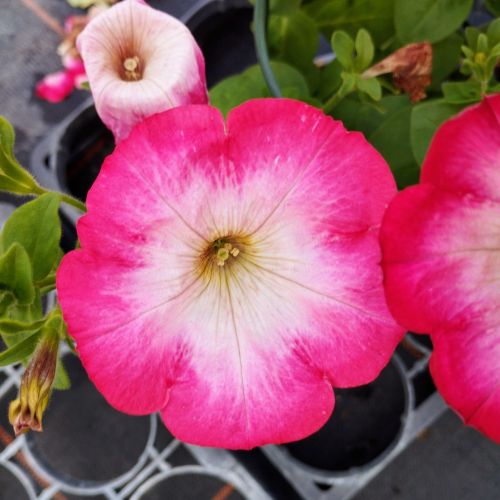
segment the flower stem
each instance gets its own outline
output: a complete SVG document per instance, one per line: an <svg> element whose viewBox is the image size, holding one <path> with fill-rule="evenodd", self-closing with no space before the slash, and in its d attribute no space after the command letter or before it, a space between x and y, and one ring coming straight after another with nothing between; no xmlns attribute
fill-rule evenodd
<svg viewBox="0 0 500 500"><path fill-rule="evenodd" d="M84 213L87 211L86 205L82 202L76 198L70 195L64 193L56 192L61 196L61 200L65 203L72 206L77 209ZM53 191L48 190L38 185L37 188L33 190L33 194L39 196Z"/></svg>
<svg viewBox="0 0 500 500"><path fill-rule="evenodd" d="M267 29L268 1L266 0L256 0L255 4L253 20L254 20L254 39L257 57L265 80L271 94L275 97L281 97L280 89L272 70L270 63L267 44Z"/></svg>

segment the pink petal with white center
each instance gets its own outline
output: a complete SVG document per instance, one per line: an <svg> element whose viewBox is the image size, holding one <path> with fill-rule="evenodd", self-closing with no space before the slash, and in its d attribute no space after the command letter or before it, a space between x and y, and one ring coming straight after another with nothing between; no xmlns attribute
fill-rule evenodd
<svg viewBox="0 0 500 500"><path fill-rule="evenodd" d="M64 100L72 91L74 87L74 78L72 74L66 70L64 71L60 71L46 75L40 82L38 82L35 88L35 92L37 96L51 103L58 103Z"/></svg>
<svg viewBox="0 0 500 500"><path fill-rule="evenodd" d="M469 193L479 197L500 201L500 94L485 97L481 103L467 108L455 117L447 121L440 127L433 140L422 167L421 182L433 184L447 190L451 190L463 193Z"/></svg>
<svg viewBox="0 0 500 500"><path fill-rule="evenodd" d="M113 132L117 141L123 140L134 126L148 116L184 104L203 104L207 102L207 94L204 71L204 60L200 50L190 32L180 21L137 0L123 0L92 19L78 38L77 43L79 51L84 61L97 111L102 120Z"/></svg>
<svg viewBox="0 0 500 500"><path fill-rule="evenodd" d="M431 371L435 382L445 401L460 414L466 424L472 426L500 445L500 372L499 368L500 350L500 329L498 323L498 315L496 311L481 318L464 330L450 331L433 337L434 351L431 358Z"/></svg>
<svg viewBox="0 0 500 500"><path fill-rule="evenodd" d="M432 334L434 349L431 361L431 371L438 388L447 402L460 414L466 423L476 428L495 441L500 443L500 333L499 329L500 263L500 133L498 118L500 114L500 96L485 97L481 104L469 108L441 126L434 138L423 166L422 183L399 193L387 210L381 232L387 301L396 319L410 330Z"/></svg>
<svg viewBox="0 0 500 500"><path fill-rule="evenodd" d="M135 413L160 410L169 429L179 438L195 444L239 448L300 439L317 430L328 419L334 404L332 385L339 387L370 382L387 363L402 333L388 312L383 293L378 230L383 211L397 189L385 162L360 134L353 134L315 108L290 100L265 99L249 102L230 113L226 127L219 112L208 106L181 107L149 118L134 129L105 163L88 197L88 212L77 227L83 250L66 255L58 274L58 290L63 312L90 376L107 399L119 409ZM235 253L218 258L220 246L226 245ZM132 373L127 369L126 359L133 359ZM132 389L126 389L129 376Z"/></svg>
<svg viewBox="0 0 500 500"><path fill-rule="evenodd" d="M498 283L494 276L500 276L500 204L489 200L482 200L469 195L459 195L447 192L428 184L423 184L405 190L396 197L387 210L381 234L386 293L391 310L398 321L410 330L425 333L461 328L463 324L476 321L488 310L498 308Z"/></svg>

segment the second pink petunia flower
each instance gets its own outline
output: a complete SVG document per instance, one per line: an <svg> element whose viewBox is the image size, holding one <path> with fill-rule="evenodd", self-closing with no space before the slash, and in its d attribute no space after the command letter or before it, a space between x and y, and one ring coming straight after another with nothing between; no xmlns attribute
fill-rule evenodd
<svg viewBox="0 0 500 500"><path fill-rule="evenodd" d="M423 165L420 185L407 188L397 196L388 209L381 232L387 297L391 310L399 321L410 330L432 334L434 349L431 360L431 371L438 388L447 402L459 413L465 422L500 444L500 95L484 97L483 102L467 109L441 126L433 140Z"/></svg>
<svg viewBox="0 0 500 500"><path fill-rule="evenodd" d="M205 104L208 99L205 78L205 68L203 56L188 28L175 18L150 7L142 0L123 0L92 19L77 39L77 45L83 60L98 114L107 127L111 129L117 142L124 139L130 132L133 126L148 116L183 104Z"/></svg>
<svg viewBox="0 0 500 500"><path fill-rule="evenodd" d="M225 124L220 112L209 106L180 107L148 118L135 128L108 159L88 196L88 212L77 225L82 249L66 255L57 275L57 287L64 316L90 378L113 406L132 415L160 411L170 431L181 440L201 445L242 448L301 439L325 424L335 404L332 387L348 387L371 382L387 363L403 331L392 319L385 304L380 263L379 228L384 211L397 189L387 164L359 133L349 133L337 122L309 105L285 99L253 100L231 111Z"/></svg>

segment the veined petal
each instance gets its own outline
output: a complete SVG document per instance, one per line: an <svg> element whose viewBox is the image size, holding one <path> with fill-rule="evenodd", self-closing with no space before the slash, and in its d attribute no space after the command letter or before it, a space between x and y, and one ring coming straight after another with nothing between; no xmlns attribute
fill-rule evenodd
<svg viewBox="0 0 500 500"><path fill-rule="evenodd" d="M109 401L121 410L137 413L159 410L172 433L186 441L203 445L244 448L302 438L318 429L327 419L334 405L332 387L368 383L383 369L403 332L388 313L383 294L378 233L383 210L397 189L386 164L360 134L352 134L317 109L295 101L273 99L252 101L231 112L226 127L219 112L208 106L181 107L151 117L139 124L106 162L88 197L88 212L77 226L82 249L65 257L58 274L58 290L63 312L90 376ZM378 187L369 188L370 175L379 178ZM131 375L126 359L135 358ZM114 350L122 350L114 363ZM156 371L158 382L150 384ZM131 390L125 384L131 376Z"/></svg>
<svg viewBox="0 0 500 500"><path fill-rule="evenodd" d="M467 109L441 126L435 135L424 163L421 184L405 190L394 199L385 215L381 235L387 301L396 319L409 329L432 334L434 350L431 360L431 371L438 388L446 400L462 417L466 423L476 428L495 441L500 442L500 370L498 361L500 353L500 314L498 309L500 294L500 131L498 119L500 115L500 96L485 97L482 103Z"/></svg>
<svg viewBox="0 0 500 500"><path fill-rule="evenodd" d="M444 123L434 137L422 167L421 181L435 185L447 190L453 190L459 193L469 193L481 198L487 198L500 201L500 95L486 96L481 103L467 108L455 117Z"/></svg>
<svg viewBox="0 0 500 500"><path fill-rule="evenodd" d="M97 111L102 120L113 132L117 141L124 139L129 133L132 127L148 116L184 104L207 103L203 56L189 30L178 20L160 11L153 9L140 0L124 0L92 19L78 38L77 45L84 62Z"/></svg>
<svg viewBox="0 0 500 500"><path fill-rule="evenodd" d="M499 423L500 407L500 372L498 368L498 361L500 357L500 331L498 314L489 314L464 329L433 336L434 351L431 358L431 372L434 380L445 401L458 412L466 424L475 428L500 445L500 427Z"/></svg>
<svg viewBox="0 0 500 500"><path fill-rule="evenodd" d="M477 321L488 309L497 309L500 280L500 203L475 198L470 195L457 195L426 184L403 190L392 203L385 216L381 235L386 292L390 307L397 320L410 330L427 333L461 328L463 324Z"/></svg>

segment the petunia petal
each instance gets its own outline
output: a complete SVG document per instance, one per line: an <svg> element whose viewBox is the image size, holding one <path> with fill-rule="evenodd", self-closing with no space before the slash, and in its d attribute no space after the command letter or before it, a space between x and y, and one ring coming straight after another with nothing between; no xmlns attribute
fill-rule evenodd
<svg viewBox="0 0 500 500"><path fill-rule="evenodd" d="M195 444L241 448L302 438L320 428L335 405L331 386L346 386L370 382L387 362L403 331L389 315L383 294L378 233L383 210L395 192L394 182L384 161L359 134L348 134L339 123L311 107L291 100L255 100L231 112L226 127L219 112L208 106L181 107L151 117L136 127L105 164L88 197L88 212L77 227L83 250L65 257L59 271L57 285L64 315L92 380L114 406L133 413L160 410L167 425L177 437ZM232 267L206 270L199 259L210 245L229 234L242 244ZM134 358L134 374L129 374L126 360ZM370 188L369 176L378 177L378 188ZM131 376L131 390L122 381ZM155 371L160 381L150 383Z"/></svg>
<svg viewBox="0 0 500 500"><path fill-rule="evenodd" d="M498 308L498 281L500 277L500 204L487 200L480 200L468 195L458 195L424 184L404 190L396 197L387 211L381 233L386 292L390 307L397 320L411 330L424 333L432 333L444 330L462 329L463 323L474 323L488 310Z"/></svg>
<svg viewBox="0 0 500 500"><path fill-rule="evenodd" d="M433 336L434 351L431 358L431 371L435 382L444 399L461 415L465 423L474 427L496 442L500 444L500 427L499 423L500 407L500 372L498 368L498 361L500 357L500 332L498 314L490 314L474 324L469 326L466 330L450 331L445 334Z"/></svg>
<svg viewBox="0 0 500 500"><path fill-rule="evenodd" d="M463 112L444 123L434 137L422 167L421 182L429 183L447 190L453 190L459 193L470 193L478 197L500 201L500 94L485 97L480 104L466 108Z"/></svg>
<svg viewBox="0 0 500 500"><path fill-rule="evenodd" d="M41 81L37 83L35 90L37 96L51 103L58 103L64 100L72 91L74 87L74 77L71 72L67 71L60 71L46 75Z"/></svg>
<svg viewBox="0 0 500 500"><path fill-rule="evenodd" d="M115 5L91 20L77 40L77 45L84 62L97 111L102 120L113 132L117 141L124 139L129 133L132 127L146 117L173 107L185 104L203 104L207 102L207 94L204 71L204 60L200 50L190 32L180 21L137 0L125 0ZM138 57L141 75L136 81L127 81L122 75L124 59Z"/></svg>

